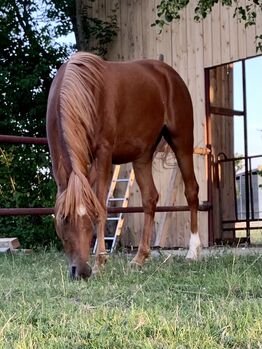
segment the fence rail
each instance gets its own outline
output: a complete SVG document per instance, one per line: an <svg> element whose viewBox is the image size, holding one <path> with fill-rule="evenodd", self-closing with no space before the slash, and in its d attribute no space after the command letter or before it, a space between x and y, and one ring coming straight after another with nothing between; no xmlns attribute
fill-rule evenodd
<svg viewBox="0 0 262 349"><path fill-rule="evenodd" d="M0 216L13 216L36 215L49 215L54 214L54 208L43 208L37 207L39 208L0 208ZM47 145L47 138L41 137L32 137L18 136L4 135L0 135L0 143L23 144L38 144ZM106 211L110 214L125 213L143 213L143 207L108 207ZM156 212L184 212L189 211L189 206L160 206L156 208ZM199 211L207 211L211 209L212 205L208 202L203 202L199 207Z"/></svg>
<svg viewBox="0 0 262 349"><path fill-rule="evenodd" d="M4 135L0 135L0 143L4 143L19 144L38 144L47 145L47 138L43 137L34 137L18 136Z"/></svg>
<svg viewBox="0 0 262 349"><path fill-rule="evenodd" d="M54 214L54 208L0 208L0 216L14 216L35 215L49 215ZM108 207L107 211L109 214L126 213L143 213L143 207L135 206L133 207ZM160 206L156 208L156 212L184 212L189 211L189 206ZM210 203L206 202L198 206L200 211L208 211L212 206Z"/></svg>

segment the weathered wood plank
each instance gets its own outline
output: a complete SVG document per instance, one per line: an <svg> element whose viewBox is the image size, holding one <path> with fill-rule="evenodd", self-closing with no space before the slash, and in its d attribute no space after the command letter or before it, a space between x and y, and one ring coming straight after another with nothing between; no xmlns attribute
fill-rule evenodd
<svg viewBox="0 0 262 349"><path fill-rule="evenodd" d="M177 71L186 83L188 85L188 68L187 55L188 57L187 48L187 29L186 10L181 11L181 17L179 22L172 23L172 65Z"/></svg>
<svg viewBox="0 0 262 349"><path fill-rule="evenodd" d="M212 66L213 62L213 52L212 47L213 43L212 38L212 19L211 14L208 14L206 18L203 21L203 31L204 59L204 65L205 67L209 67Z"/></svg>
<svg viewBox="0 0 262 349"><path fill-rule="evenodd" d="M110 60L117 60L117 61L121 60L122 53L121 40L121 30L122 26L121 19L121 4L122 3L117 0L105 0L106 17L110 16L114 13L116 15L117 19L117 24L119 28L117 36L110 45L109 50L108 48L107 58Z"/></svg>
<svg viewBox="0 0 262 349"><path fill-rule="evenodd" d="M237 60L239 55L239 46L238 41L239 43L238 29L237 18L234 18L234 8L232 5L229 10L229 15L230 19L229 24L229 30L230 46L229 44L230 52L230 60L231 62Z"/></svg>
<svg viewBox="0 0 262 349"><path fill-rule="evenodd" d="M247 57L247 45L246 30L245 25L243 21L238 21L237 25L238 27L238 49L239 47L238 55L238 59L242 59ZM238 5L243 5L241 6L245 7L246 1L244 0L240 0Z"/></svg>
<svg viewBox="0 0 262 349"><path fill-rule="evenodd" d="M156 50L157 56L158 58L160 54L163 54L164 56L164 60L167 64L172 65L172 47L173 43L172 38L172 26L170 25L166 25L168 26L165 26L162 32L157 34L156 41Z"/></svg>
<svg viewBox="0 0 262 349"><path fill-rule="evenodd" d="M143 53L142 54L143 58L157 59L156 46L157 29L158 28L150 26L155 22L156 17L156 13L155 2L151 0L143 0L142 3L141 11L142 19L142 49ZM146 16L142 15L144 14L148 14Z"/></svg>
<svg viewBox="0 0 262 349"><path fill-rule="evenodd" d="M230 13L230 8L228 7L222 6L220 3L220 11L221 31L221 45L223 48L221 51L221 61L222 63L226 63L230 62L230 20L231 22Z"/></svg>
<svg viewBox="0 0 262 349"><path fill-rule="evenodd" d="M161 215L161 219L159 223L158 229L156 233L156 238L154 244L156 246L165 247L166 242L171 223L172 215L172 213L168 212L166 212ZM171 177L168 186L170 189L167 193L165 200L165 205L175 205L176 201L177 193L182 182L182 178L181 174L176 165L176 168L174 169Z"/></svg>
<svg viewBox="0 0 262 349"><path fill-rule="evenodd" d="M212 49L213 53L212 55L213 59L212 66L218 65L221 64L222 60L221 55L222 51L221 42L221 25L220 8L219 4L215 4L212 10L211 17L212 15Z"/></svg>

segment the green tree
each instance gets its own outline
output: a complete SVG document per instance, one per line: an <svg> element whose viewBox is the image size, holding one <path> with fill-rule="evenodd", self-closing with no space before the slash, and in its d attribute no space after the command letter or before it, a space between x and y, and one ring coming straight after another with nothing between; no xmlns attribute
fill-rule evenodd
<svg viewBox="0 0 262 349"><path fill-rule="evenodd" d="M117 26L115 13L104 20L93 18L89 15L93 1L89 0L9 0L0 0L0 93L1 97L0 112L0 134L45 137L45 116L48 93L55 71L74 49L91 50L105 55L107 44L116 36ZM47 146L31 145L10 145L0 144L0 207L50 207L54 206L56 188L50 172L50 161ZM24 217L0 217L0 236L17 236L24 247L31 247L48 244L57 241L51 217L26 216ZM61 38L74 31L76 38L76 45L63 44Z"/></svg>
<svg viewBox="0 0 262 349"><path fill-rule="evenodd" d="M108 45L116 36L118 31L117 17L116 14L117 6L111 9L111 14L103 19L95 17L92 13L92 8L96 0L46 0L48 7L48 16L54 23L58 22L59 24L56 35L58 35L64 31L72 31L75 36L77 50L87 51L96 53L100 55L105 55L107 51Z"/></svg>
<svg viewBox="0 0 262 349"><path fill-rule="evenodd" d="M69 54L71 48L63 44L56 43L52 38L57 37L57 33L66 34L70 28L54 24L48 14L47 4L29 0L0 0L0 93L1 97L0 112L0 134L35 136L45 136L45 116L47 96L54 72ZM46 146L26 145L6 145L2 144L0 150L0 207L31 207L53 205L55 188L50 173L47 169L49 165L48 150ZM27 217L0 217L1 235L6 236L14 235L19 237L23 246L28 247L56 240L51 217Z"/></svg>

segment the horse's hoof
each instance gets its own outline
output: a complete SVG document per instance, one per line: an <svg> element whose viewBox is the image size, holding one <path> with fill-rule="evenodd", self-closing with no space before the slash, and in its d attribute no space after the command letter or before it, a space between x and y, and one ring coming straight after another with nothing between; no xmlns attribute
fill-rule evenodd
<svg viewBox="0 0 262 349"><path fill-rule="evenodd" d="M195 250L189 250L186 256L186 258L187 260L196 261L200 259L201 253L201 247L199 247Z"/></svg>
<svg viewBox="0 0 262 349"><path fill-rule="evenodd" d="M100 253L96 258L98 262L99 266L104 266L107 262L109 257L107 253Z"/></svg>
<svg viewBox="0 0 262 349"><path fill-rule="evenodd" d="M186 256L186 260L191 261L195 261L199 258L195 255L197 254L195 254L191 251L189 251Z"/></svg>
<svg viewBox="0 0 262 349"><path fill-rule="evenodd" d="M96 276L100 274L99 273L101 272L101 267L100 267L96 265L92 268L92 276Z"/></svg>
<svg viewBox="0 0 262 349"><path fill-rule="evenodd" d="M98 274L105 265L107 263L109 256L108 257L107 253L101 253L97 255L95 259L95 264L92 270L93 275L94 274Z"/></svg>
<svg viewBox="0 0 262 349"><path fill-rule="evenodd" d="M134 260L132 260L129 264L132 269L138 269L142 268L143 264L138 262Z"/></svg>

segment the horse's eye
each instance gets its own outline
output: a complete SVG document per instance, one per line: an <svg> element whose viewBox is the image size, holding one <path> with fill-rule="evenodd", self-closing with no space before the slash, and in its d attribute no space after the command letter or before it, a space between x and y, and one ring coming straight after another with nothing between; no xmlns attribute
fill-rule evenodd
<svg viewBox="0 0 262 349"><path fill-rule="evenodd" d="M63 215L60 216L60 221L62 225L68 224L69 223L69 219L67 215L66 217Z"/></svg>
<svg viewBox="0 0 262 349"><path fill-rule="evenodd" d="M68 224L69 222L69 220L68 215L67 217L63 217L62 220L64 224Z"/></svg>

